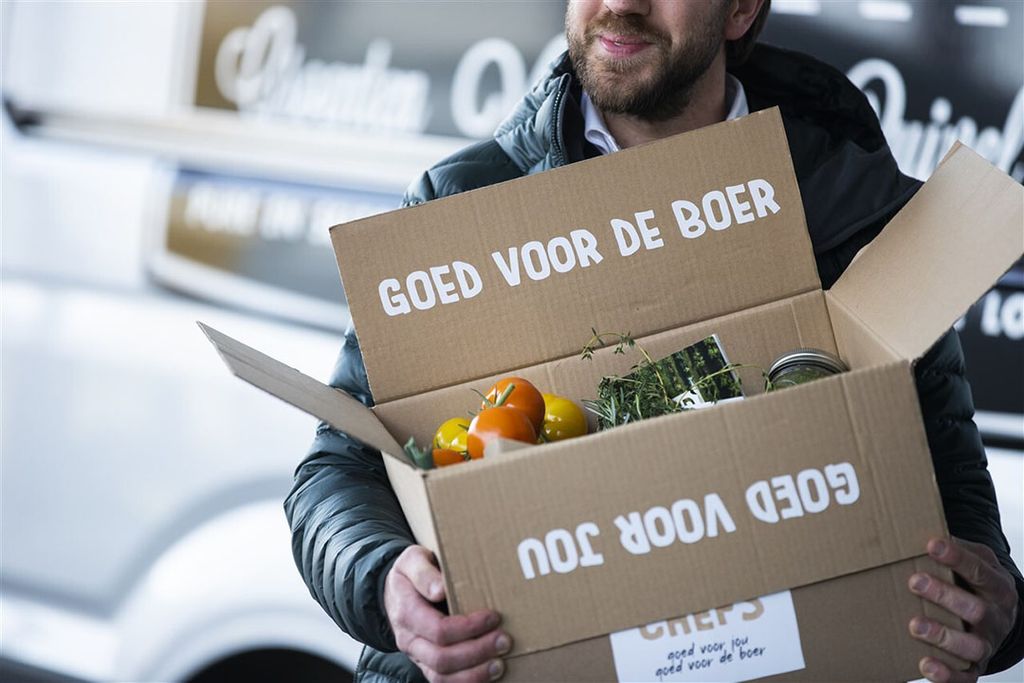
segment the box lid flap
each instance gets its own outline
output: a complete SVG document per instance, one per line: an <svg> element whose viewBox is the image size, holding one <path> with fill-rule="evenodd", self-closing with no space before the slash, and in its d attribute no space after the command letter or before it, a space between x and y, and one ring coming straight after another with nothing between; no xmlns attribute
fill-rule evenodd
<svg viewBox="0 0 1024 683"><path fill-rule="evenodd" d="M343 392L326 385L198 321L199 325L234 375L284 401L322 420L373 448L403 458L403 450L370 409Z"/></svg>
<svg viewBox="0 0 1024 683"><path fill-rule="evenodd" d="M907 359L919 358L1024 252L1024 188L972 150L958 143L930 178L878 236L857 257L829 292L901 356Z"/></svg>
<svg viewBox="0 0 1024 683"><path fill-rule="evenodd" d="M342 225L330 231L373 394L378 403L578 353L594 328L642 336L820 288L785 131L777 108L613 154Z"/></svg>

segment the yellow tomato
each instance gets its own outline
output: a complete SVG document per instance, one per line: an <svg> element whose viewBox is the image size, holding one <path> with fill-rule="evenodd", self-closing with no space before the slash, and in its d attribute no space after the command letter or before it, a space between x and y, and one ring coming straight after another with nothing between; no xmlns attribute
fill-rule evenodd
<svg viewBox="0 0 1024 683"><path fill-rule="evenodd" d="M572 401L566 398L551 394L543 394L545 406L545 415L542 430L543 435L549 441L556 441L585 435L588 430L587 420L582 410Z"/></svg>
<svg viewBox="0 0 1024 683"><path fill-rule="evenodd" d="M470 423L468 418L455 417L444 422L438 429L434 436L433 447L437 449L452 450L464 454L467 450L467 440Z"/></svg>

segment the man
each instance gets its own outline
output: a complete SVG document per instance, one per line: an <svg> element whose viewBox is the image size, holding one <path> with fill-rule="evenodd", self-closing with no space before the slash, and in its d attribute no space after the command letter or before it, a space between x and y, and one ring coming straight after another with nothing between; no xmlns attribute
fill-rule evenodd
<svg viewBox="0 0 1024 683"><path fill-rule="evenodd" d="M413 204L529 174L700 127L774 105L781 106L823 287L830 287L860 248L872 239L919 185L899 172L867 101L840 73L804 55L753 45L768 12L768 0L582 0L568 3L566 21L569 49L490 140L476 144L435 166L409 189L404 203ZM414 542L388 483L379 454L321 424L309 457L298 467L294 488L284 505L292 526L294 556L313 595L344 630L367 644L358 674L364 681L416 680L483 681L500 677L505 669L500 657L511 648L510 635L500 628L500 615L488 611L449 617L442 610L445 589L433 556ZM934 681L974 681L980 672L1004 669L1021 658L1024 641L1020 603L1024 582L1009 556L982 447L972 420L973 408L958 340L951 331L918 363L917 382L939 484L951 532L962 540L932 539L926 551L956 572L960 586L920 573L909 578L908 589L962 617L965 629L948 629L920 615L907 624L910 633L972 663L968 672L953 671L933 657L919 662L922 674ZM349 331L331 384L372 404L355 334Z"/></svg>

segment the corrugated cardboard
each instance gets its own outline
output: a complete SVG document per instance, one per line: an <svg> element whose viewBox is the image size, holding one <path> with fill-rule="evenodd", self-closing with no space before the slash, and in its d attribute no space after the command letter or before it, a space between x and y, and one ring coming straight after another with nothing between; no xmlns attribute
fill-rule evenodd
<svg viewBox="0 0 1024 683"><path fill-rule="evenodd" d="M347 395L324 385L292 368L288 367L200 322L200 327L214 345L233 374L304 411L340 428L355 438L384 452L402 453L398 443L365 406Z"/></svg>
<svg viewBox="0 0 1024 683"><path fill-rule="evenodd" d="M830 292L821 292L779 113L771 110L606 157L333 228L332 238L377 405L373 411L211 330L206 331L238 375L379 448L413 531L441 560L452 610L498 609L515 643L508 675L514 680L615 678L607 634L791 588L805 667L784 677L805 680L913 677L925 647L905 633L911 614L925 612L952 624L952 618L911 595L905 587L929 537L946 533L914 387L911 362L1020 255L1022 189L964 147L957 150ZM601 375L624 373L635 360L600 348L589 362L576 357L591 330L630 332L657 357L716 332L732 361L766 366L779 353L807 345L841 353L853 369L844 375L761 396L759 371L741 372L748 400L650 420L565 442L518 449L442 470L416 471L396 448L410 435L425 444L439 423L474 406L472 388L483 390L497 377L514 371L546 389L577 398L593 397ZM527 250L535 262L513 285L502 273L510 246ZM691 217L696 208L716 210L701 232ZM551 258L545 278L540 252Z"/></svg>
<svg viewBox="0 0 1024 683"><path fill-rule="evenodd" d="M820 288L788 149L778 114L769 112L705 129L700 136L676 136L653 145L625 150L611 158L599 158L336 227L331 234L374 396L379 403L577 353L591 327L604 331L626 326L637 338ZM404 282L409 274L452 265L454 261L472 264L479 273L483 289L475 297L390 317L380 304L379 287L386 277ZM745 221L689 239L681 237L671 206L677 200L700 203L705 194L768 179L775 190L771 200L781 208L760 218L749 190L735 195ZM507 285L492 255L533 243L547 245L559 238L573 243L573 233L584 230L594 237L601 260L575 258L576 267L535 282L522 268L519 285ZM630 221L639 233L637 213L654 212L646 227L659 228L662 247L623 257L619 252L609 219ZM558 241L552 249L565 264L564 252ZM722 168L732 165L736 169L723 175Z"/></svg>
<svg viewBox="0 0 1024 683"><path fill-rule="evenodd" d="M664 598L684 577L691 592L674 607L682 614L866 569L919 555L928 537L944 533L940 504L931 479L917 475L929 462L922 429L901 429L915 422L913 386L894 367L864 370L774 396L751 399L728 410L703 411L642 422L591 436L585 449L572 442L548 445L542 459L535 448L520 451L473 471L443 470L429 477L428 487L457 611L471 611L487 605L507 605L504 620L522 652L532 651L666 617ZM746 512L744 492L753 482L839 462L851 463L861 485L861 499L849 507L833 503L821 513L766 525ZM677 542L639 557L623 549L613 518L690 498L701 504L710 493L718 493L736 524L736 531L690 544ZM584 522L594 522L601 532L592 541L604 564L525 581L516 554L518 543L563 527L571 532ZM881 470L877 457L887 452L903 454L901 461ZM623 583L645 586L638 594L620 590ZM446 544L446 539L473 539L469 542Z"/></svg>
<svg viewBox="0 0 1024 683"><path fill-rule="evenodd" d="M922 657L936 654L930 648L906 637L906 626L912 617L921 613L949 625L954 622L949 614L916 598L906 590L906 577L916 571L928 571L940 575L944 570L927 558L917 558L798 588L793 593L806 665L804 669L768 677L763 681L822 683L907 680L918 677L916 662ZM609 637L597 637L524 657L514 657L508 663L507 679L515 681L606 681L615 679L615 667ZM947 661L957 665L954 659L946 657Z"/></svg>
<svg viewBox="0 0 1024 683"><path fill-rule="evenodd" d="M900 356L911 360L922 355L947 328L1018 259L1024 248L1024 203L1021 199L1022 185L958 143L924 186L850 266L828 293Z"/></svg>
<svg viewBox="0 0 1024 683"><path fill-rule="evenodd" d="M638 338L637 342L656 358L663 357L713 333L718 334L731 357L743 359L744 363L764 368L769 366L781 349L812 347L836 352L836 343L830 326L823 293L819 290L694 324ZM493 375L377 405L375 413L387 429L412 436L424 444L431 439L438 425L436 414L457 415L466 414L468 397L473 396L473 389L483 390L508 372L500 372ZM598 382L605 375L625 375L636 361L636 357L614 353L613 346L596 349L592 360L582 363L578 354L515 370L516 374L553 393L574 397L592 397ZM764 379L759 368L753 367L739 371L746 396L763 392ZM583 329L578 347L586 343L590 330Z"/></svg>

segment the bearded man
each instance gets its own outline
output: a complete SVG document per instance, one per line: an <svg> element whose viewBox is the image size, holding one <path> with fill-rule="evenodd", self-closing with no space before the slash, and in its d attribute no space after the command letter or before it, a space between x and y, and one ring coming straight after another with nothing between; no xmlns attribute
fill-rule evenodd
<svg viewBox="0 0 1024 683"><path fill-rule="evenodd" d="M830 288L861 247L873 239L920 185L899 172L868 101L840 72L804 55L754 44L766 17L770 0L573 0L566 10L568 49L490 138L439 162L409 188L403 204L410 205L542 171L775 106L782 112L822 285ZM312 594L345 632L367 644L356 677L363 681L481 681L498 679L505 671L501 656L511 649L511 635L500 628L500 615L490 611L450 616L443 611L444 583L431 552L416 545L389 485L380 454L321 423L309 455L297 469L294 487L284 505L292 528L294 557ZM953 539L932 539L925 550L956 573L958 586L920 572L908 578L908 589L961 617L966 628L953 630L919 614L908 625L909 634L972 663L967 672L955 671L931 656L918 663L922 674L934 681L973 681L980 673L1008 668L1023 656L1024 581L1010 558L983 449L972 418L973 406L957 335L950 330L916 366L916 379L940 492ZM372 402L355 333L349 329L331 384L371 406Z"/></svg>

